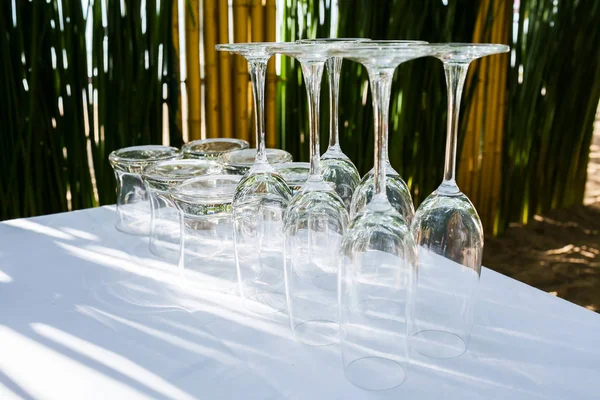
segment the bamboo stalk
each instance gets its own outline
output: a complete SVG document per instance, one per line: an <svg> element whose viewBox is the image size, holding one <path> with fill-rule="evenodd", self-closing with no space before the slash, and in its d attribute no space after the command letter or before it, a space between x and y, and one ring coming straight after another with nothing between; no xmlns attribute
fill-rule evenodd
<svg viewBox="0 0 600 400"><path fill-rule="evenodd" d="M488 219L487 211L480 192L481 180L480 146L481 132L485 126L486 114L489 109L487 96L486 77L489 72L488 59L482 59L472 63L466 86L476 85L473 101L467 120L467 125L461 153L461 161L458 167L459 184L463 192L468 196L475 206L486 229L489 225L485 223ZM480 6L478 13L473 35L473 42L481 42L484 35L490 4L490 0L485 0Z"/></svg>
<svg viewBox="0 0 600 400"><path fill-rule="evenodd" d="M172 19L171 23L172 25L173 47L175 55L174 60L178 73L179 71L180 86L185 86L185 82L181 81L186 78L182 73L181 67L180 36L180 29L184 31L184 27L179 27L179 1L173 1L172 10ZM178 98L177 103L178 105L175 117L175 123L178 129L182 134L184 141L188 141L189 139L187 107L187 96L185 97L186 107L182 107L182 90L179 90L177 96Z"/></svg>
<svg viewBox="0 0 600 400"><path fill-rule="evenodd" d="M186 0L187 4L186 11L186 22L185 26L186 36L186 57L187 75L186 79L188 108L188 119L189 139L192 140L200 139L201 135L201 91L200 68L200 54L199 50L200 44L200 28L199 13L200 7L199 0Z"/></svg>
<svg viewBox="0 0 600 400"><path fill-rule="evenodd" d="M249 121L248 98L249 93L248 88L249 81L247 61L243 57L237 56L233 59L235 64L233 81L234 83L234 124L235 136L242 139L250 141L251 137L249 129ZM234 42L248 42L248 22L249 12L248 7L249 5L248 0L233 0L234 36Z"/></svg>
<svg viewBox="0 0 600 400"><path fill-rule="evenodd" d="M503 147L506 122L505 114L498 118L497 132L501 133L497 136L494 148L494 158L492 168L493 175L492 179L494 183L492 197L490 201L490 205L492 216L492 224L493 234L496 235L499 231L499 214L501 196L502 178L502 151ZM501 55L498 60L500 66L498 76L498 87L501 93L499 97L498 105L500 110L505 113L508 107L508 90L507 86L508 66L508 59L509 55ZM499 31L500 43L509 43L510 33L510 24L508 23L511 19L512 13L512 4L508 2L500 9L501 17L501 22L498 23Z"/></svg>
<svg viewBox="0 0 600 400"><path fill-rule="evenodd" d="M266 104L266 146L274 148L278 147L276 127L277 121L276 109L277 107L277 78L275 66L276 60L274 56L269 63L267 71ZM271 42L276 41L276 0L267 0L265 8L265 40Z"/></svg>
<svg viewBox="0 0 600 400"><path fill-rule="evenodd" d="M264 8L261 0L249 0L251 1L249 5L250 11L249 37L251 42L260 42L264 41L264 32L265 28L264 23ZM250 125L255 126L256 122L253 110L254 104L251 89L248 92L248 107L250 118ZM252 145L256 147L255 139L255 135L251 135ZM268 113L268 103L265 102L265 113ZM268 148L268 138L266 135L265 140ZM267 94L266 89L265 91L265 97Z"/></svg>
<svg viewBox="0 0 600 400"><path fill-rule="evenodd" d="M217 53L215 48L217 37L217 26L218 10L216 0L203 0L204 32L203 30L205 66L206 98L206 136L210 138L214 138L219 136L219 86L218 88L219 77L217 59Z"/></svg>
<svg viewBox="0 0 600 400"><path fill-rule="evenodd" d="M232 67L231 64L231 53L223 51L218 53L219 69L219 91L220 97L219 101L220 127L219 136L229 138L233 136L232 125L233 118L232 113L232 99L231 76ZM229 43L229 18L228 1L220 0L218 7L218 17L219 21L218 32L218 39L219 43Z"/></svg>
<svg viewBox="0 0 600 400"><path fill-rule="evenodd" d="M469 197L475 205L481 215L483 220L487 217L483 214L486 210L478 208L482 203L480 200L481 170L481 141L484 134L483 130L485 126L487 104L490 100L488 97L488 83L486 78L489 71L489 59L488 57L475 61L474 66L477 74L476 89L476 95L474 100L478 110L478 116L473 131L473 135L470 139L472 142L472 149L471 156L473 160L473 168L470 172L471 178L470 177L471 185L469 193Z"/></svg>
<svg viewBox="0 0 600 400"><path fill-rule="evenodd" d="M494 146L496 139L501 133L497 131L498 111L498 101L500 94L498 90L498 74L500 66L495 56L486 58L488 69L486 74L483 78L487 91L486 95L485 114L485 118L482 122L483 144L483 148L481 156L481 167L478 179L480 183L479 188L479 198L478 200L484 216L483 223L486 230L492 230L493 211L490 202L492 197L494 182L492 181L493 173L492 167L494 162ZM500 22L498 13L499 7L492 5L492 13L493 17L491 31L490 42L496 43L496 37Z"/></svg>
<svg viewBox="0 0 600 400"><path fill-rule="evenodd" d="M472 180L474 171L476 167L475 159L473 155L474 151L474 138L477 134L477 127L481 110L482 104L476 101L472 106L468 116L466 116L468 120L462 147L460 154L460 162L458 166L458 183L465 194L473 201L473 184ZM481 16L486 14L481 12L482 9L487 9L486 5L489 4L489 0L485 0L485 3L480 5L480 7L474 29L473 37L474 39L482 35L484 18ZM476 62L471 65L466 84L465 89L470 87L477 82L473 80L477 74L477 64Z"/></svg>
<svg viewBox="0 0 600 400"><path fill-rule="evenodd" d="M502 146L503 140L506 96L507 92L505 82L508 64L508 54L502 54L488 58L489 71L485 78L489 83L489 93L486 100L487 108L484 135L484 147L480 179L482 186L480 192L480 203L485 215L485 228L492 233L496 230L495 226L497 207L499 200L501 180L500 171L500 161L502 157ZM493 11L493 18L491 35L488 41L495 43L508 43L508 21L512 10L504 4L495 4Z"/></svg>
<svg viewBox="0 0 600 400"><path fill-rule="evenodd" d="M485 188L483 191L483 205L487 208L486 213L487 215L486 226L489 231L493 232L497 204L499 199L499 176L496 170L499 166L498 159L501 155L501 149L498 145L502 143L503 131L503 121L505 113L504 104L505 100L506 89L502 81L502 74L506 75L507 60L505 55L497 55L490 58L492 69L490 74L491 84L491 95L494 96L494 101L489 103L488 112L489 120L485 131L486 135L484 148L482 172L483 170L483 183ZM506 7L499 3L495 8L494 13L494 22L492 33L491 41L495 43L505 43L504 38L506 19Z"/></svg>
<svg viewBox="0 0 600 400"><path fill-rule="evenodd" d="M250 38L252 42L263 42L265 34L265 8L262 3L262 0L251 0L251 15L250 20L251 36Z"/></svg>

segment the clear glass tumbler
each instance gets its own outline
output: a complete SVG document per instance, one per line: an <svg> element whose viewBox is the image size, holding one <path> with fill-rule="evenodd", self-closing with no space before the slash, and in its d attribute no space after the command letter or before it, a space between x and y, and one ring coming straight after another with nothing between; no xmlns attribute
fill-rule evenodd
<svg viewBox="0 0 600 400"><path fill-rule="evenodd" d="M123 148L112 152L109 156L109 161L114 171L117 183L117 200L116 204L117 218L116 228L122 232L135 235L146 235L150 233L151 211L147 192L141 174L146 168L161 161L172 160L181 157L178 149L173 147L154 145L146 145Z"/></svg>
<svg viewBox="0 0 600 400"><path fill-rule="evenodd" d="M187 180L172 190L172 197L180 214L181 243L179 263L184 279L185 284L199 289L220 291L226 293L237 293L238 282L234 251L232 201L237 186L242 177L238 175L209 175Z"/></svg>
<svg viewBox="0 0 600 400"><path fill-rule="evenodd" d="M182 159L161 162L149 167L143 172L142 177L149 194L151 209L151 225L149 243L149 248L152 253L159 257L174 261L179 258L180 238L179 215L171 196L170 192L175 186L188 179L204 175L217 174L221 173L221 166L216 161L191 159L187 160Z"/></svg>
<svg viewBox="0 0 600 400"><path fill-rule="evenodd" d="M249 143L245 140L230 138L210 138L212 139L195 140L184 145L181 150L184 158L217 160L223 154L234 151L246 149L249 147Z"/></svg>

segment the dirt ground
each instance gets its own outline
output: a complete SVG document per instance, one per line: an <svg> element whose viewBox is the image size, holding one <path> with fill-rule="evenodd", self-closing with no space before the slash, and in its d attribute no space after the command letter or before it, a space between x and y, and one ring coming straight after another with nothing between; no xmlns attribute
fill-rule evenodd
<svg viewBox="0 0 600 400"><path fill-rule="evenodd" d="M586 187L585 205L563 210L556 210L543 216L538 216L526 226L514 224L499 238L486 237L483 264L489 268L594 311L600 312L600 118L597 118L588 171L588 181Z"/></svg>

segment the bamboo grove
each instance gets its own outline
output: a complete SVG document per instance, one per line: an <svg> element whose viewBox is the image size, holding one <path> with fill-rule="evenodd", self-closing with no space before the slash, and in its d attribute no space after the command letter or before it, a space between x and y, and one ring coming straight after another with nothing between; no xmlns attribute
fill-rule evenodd
<svg viewBox="0 0 600 400"><path fill-rule="evenodd" d="M458 184L477 206L487 232L500 232L512 221L526 222L532 215L582 202L594 116L600 95L600 30L596 29L600 14L600 3L588 0L447 0L443 1L395 0L124 0L116 2L104 0L10 0L0 3L0 93L5 100L0 110L0 220L114 203L114 179L106 158L113 149L138 144L167 142L173 145L201 137L239 137L253 142L252 102L245 59L213 50L219 42L267 41L322 37L369 37L375 39L416 39L434 42L494 42L510 44L511 54L486 58L471 65L461 111ZM411 188L417 206L435 188L441 179L445 143L446 89L440 61L423 58L399 66L394 79L390 115L390 160ZM288 149L296 160L308 160L308 133L306 96L299 64L287 57L274 57L269 66L266 92L267 146ZM373 164L373 130L371 102L365 69L345 60L341 78L340 133L342 147L364 174ZM327 144L329 98L323 89L321 128L322 150Z"/></svg>

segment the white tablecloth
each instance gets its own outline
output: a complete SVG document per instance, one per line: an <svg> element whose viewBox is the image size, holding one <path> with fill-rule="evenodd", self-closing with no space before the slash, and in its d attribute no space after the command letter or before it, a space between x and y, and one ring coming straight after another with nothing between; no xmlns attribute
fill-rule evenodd
<svg viewBox="0 0 600 400"><path fill-rule="evenodd" d="M147 239L125 235L114 229L115 212L113 206L0 223L0 399L213 399L561 399L600 399L600 319L599 315L484 268L475 313L475 325L468 352L455 360L431 360L414 353L404 384L394 390L378 393L364 392L344 379L338 346L312 348L294 342L285 315L259 316L246 312L237 296L199 290L183 292L175 282L175 266L152 256L147 249Z"/></svg>

